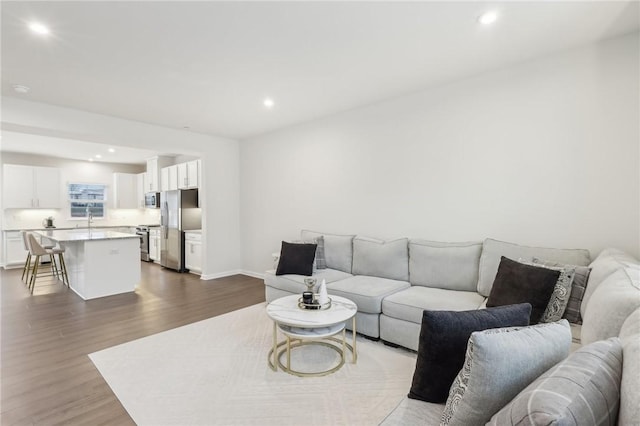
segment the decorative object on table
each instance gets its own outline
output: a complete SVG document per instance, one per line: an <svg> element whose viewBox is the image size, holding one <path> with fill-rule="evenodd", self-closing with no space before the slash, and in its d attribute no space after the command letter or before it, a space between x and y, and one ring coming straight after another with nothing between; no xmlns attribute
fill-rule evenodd
<svg viewBox="0 0 640 426"><path fill-rule="evenodd" d="M295 274L300 275L311 276L313 272L313 263L317 246L314 244L298 244L282 241L281 253L276 272L276 275Z"/></svg>
<svg viewBox="0 0 640 426"><path fill-rule="evenodd" d="M326 282L324 278L321 283L318 291L318 295L317 299L319 304L324 305L330 302L326 286Z"/></svg>
<svg viewBox="0 0 640 426"><path fill-rule="evenodd" d="M312 299L311 302L306 302L304 298L304 292L303 296L298 299L298 308L306 310L325 310L330 309L333 301L329 297L327 302L321 305L316 299Z"/></svg>
<svg viewBox="0 0 640 426"><path fill-rule="evenodd" d="M41 225L45 227L46 228L55 228L54 223L53 225L54 218L51 216L44 218Z"/></svg>
<svg viewBox="0 0 640 426"><path fill-rule="evenodd" d="M306 278L305 277L304 282L307 287L308 291L312 292L312 294L317 283L317 279L315 278L309 277L311 278Z"/></svg>
<svg viewBox="0 0 640 426"><path fill-rule="evenodd" d="M313 299L313 293L310 291L306 291L302 293L302 299L304 304L313 304L314 300Z"/></svg>

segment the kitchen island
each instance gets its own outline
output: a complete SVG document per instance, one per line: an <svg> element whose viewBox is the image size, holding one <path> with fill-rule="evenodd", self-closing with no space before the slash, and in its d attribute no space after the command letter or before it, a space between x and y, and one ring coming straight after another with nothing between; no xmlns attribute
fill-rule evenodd
<svg viewBox="0 0 640 426"><path fill-rule="evenodd" d="M60 244L65 250L64 256L68 274L70 288L85 300L134 291L141 278L140 251L140 241L138 235L105 230L77 229L79 230L57 230L33 231L38 235L47 240Z"/></svg>

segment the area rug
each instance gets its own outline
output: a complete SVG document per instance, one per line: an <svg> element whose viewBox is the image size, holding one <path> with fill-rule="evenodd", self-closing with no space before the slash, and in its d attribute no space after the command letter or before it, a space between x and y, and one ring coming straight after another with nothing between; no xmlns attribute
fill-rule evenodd
<svg viewBox="0 0 640 426"><path fill-rule="evenodd" d="M300 378L280 371L274 372L267 366L267 356L272 344L273 327L263 303L110 348L88 355L134 421L141 425L378 425L409 391L416 355L403 349L395 349L357 336L358 360L354 365L349 357L341 369L329 376ZM337 360L335 352L321 347L309 346L297 348L292 354L292 366L304 371L333 364Z"/></svg>

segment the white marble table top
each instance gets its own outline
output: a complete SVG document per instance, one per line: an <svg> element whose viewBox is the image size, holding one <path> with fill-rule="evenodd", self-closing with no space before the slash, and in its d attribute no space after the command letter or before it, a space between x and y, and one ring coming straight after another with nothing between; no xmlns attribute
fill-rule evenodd
<svg viewBox="0 0 640 426"><path fill-rule="evenodd" d="M350 300L340 296L330 295L332 300L332 304L330 308L325 310L306 310L298 307L298 299L303 295L291 295L273 301L267 305L267 313L270 318L280 324L303 328L314 328L325 327L344 322L352 318L357 313L357 307L355 303Z"/></svg>
<svg viewBox="0 0 640 426"><path fill-rule="evenodd" d="M56 230L34 231L34 233L50 240L57 242L90 241L95 240L123 239L132 238L140 239L138 235L105 230L98 230L79 229L75 230Z"/></svg>

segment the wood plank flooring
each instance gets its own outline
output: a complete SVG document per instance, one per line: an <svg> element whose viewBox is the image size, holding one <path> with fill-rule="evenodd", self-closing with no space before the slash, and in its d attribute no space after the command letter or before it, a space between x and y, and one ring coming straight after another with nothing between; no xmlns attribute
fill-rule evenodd
<svg viewBox="0 0 640 426"><path fill-rule="evenodd" d="M265 301L263 280L240 275L205 281L193 274L180 274L142 262L142 282L135 293L85 301L56 281L38 283L32 296L21 281L21 269L0 270L0 297L1 344L0 351L0 425L129 425L134 423L88 357L90 353L146 336L205 319Z"/></svg>

